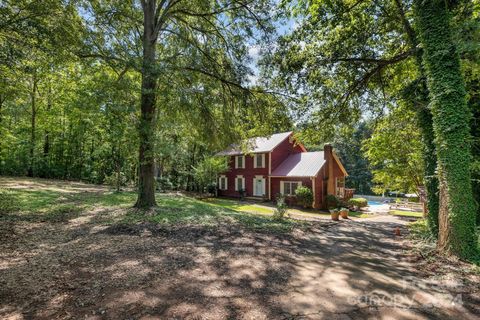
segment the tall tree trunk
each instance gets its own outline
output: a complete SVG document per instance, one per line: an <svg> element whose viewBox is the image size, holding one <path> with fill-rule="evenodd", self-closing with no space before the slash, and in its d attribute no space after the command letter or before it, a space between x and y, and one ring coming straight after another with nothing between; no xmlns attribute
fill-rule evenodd
<svg viewBox="0 0 480 320"><path fill-rule="evenodd" d="M34 174L34 153L36 138L36 115L37 111L36 104L37 80L37 76L35 70L32 77L32 85L30 94L31 100L31 125L30 136L29 159L29 163L27 175L32 178Z"/></svg>
<svg viewBox="0 0 480 320"><path fill-rule="evenodd" d="M414 0L414 12L416 16L420 38L424 51L423 56L431 102L433 125L437 155L440 193L438 249L442 252L454 254L464 258L472 256L476 250L475 223L475 206L472 193L470 165L471 160L470 127L471 113L467 106L464 81L460 69L460 59L453 40L450 24L450 14L447 8L447 3L443 0Z"/></svg>
<svg viewBox="0 0 480 320"><path fill-rule="evenodd" d="M428 214L427 216L427 220L430 232L437 237L438 235L438 226L439 222L438 218L439 212L439 184L436 170L437 166L437 158L434 140L434 133L432 119L432 115L429 109L423 107L416 113L421 131L421 135L423 143L423 153L422 151L424 170L424 181Z"/></svg>
<svg viewBox="0 0 480 320"><path fill-rule="evenodd" d="M156 92L158 77L155 67L156 44L157 38L155 32L155 13L156 5L154 0L147 1L143 4L144 20L143 47L142 82L141 103L141 111L139 127L139 136L140 140L139 155L139 174L138 197L135 207L142 208L148 208L156 205L155 196L154 163L154 145Z"/></svg>
<svg viewBox="0 0 480 320"><path fill-rule="evenodd" d="M44 163L42 173L42 177L47 178L51 176L50 171L50 160L49 156L50 150L50 139L49 124L48 122L44 133L43 155L43 159ZM47 95L48 93L47 102L47 107L46 109L47 117L49 117L51 109L52 104L51 89L51 85L52 84L48 83L48 88Z"/></svg>
<svg viewBox="0 0 480 320"><path fill-rule="evenodd" d="M431 112L428 106L429 103L428 90L426 83L426 76L422 61L422 56L423 52L419 45L417 36L408 19L405 13L402 0L395 0L399 15L401 21L410 44L412 48L417 48L415 55L415 62L420 74L420 78L412 83L407 90L404 98L410 102L415 110L421 135L423 147L422 154L424 177L424 181L428 214L427 219L430 231L434 236L438 236L438 216L439 204L438 179L436 171L437 161L434 139L434 135Z"/></svg>

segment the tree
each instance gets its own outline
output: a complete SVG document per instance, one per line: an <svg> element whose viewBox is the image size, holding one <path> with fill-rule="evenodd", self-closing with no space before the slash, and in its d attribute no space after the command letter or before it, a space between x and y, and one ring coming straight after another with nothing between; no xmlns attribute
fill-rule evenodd
<svg viewBox="0 0 480 320"><path fill-rule="evenodd" d="M345 126L337 129L332 143L345 168L349 175L346 181L346 188L355 188L355 193L364 195L373 194L372 187L373 189L373 175L371 170L376 168L372 166L362 149L365 140L369 139L372 134L372 130L373 122L363 121L353 126Z"/></svg>
<svg viewBox="0 0 480 320"><path fill-rule="evenodd" d="M442 252L455 254L465 258L470 257L475 253L476 246L475 223L475 206L472 194L470 164L471 160L470 127L471 113L467 106L465 86L460 67L460 61L456 45L452 37L451 22L451 14L445 1L435 0L415 0L414 9L421 42L424 50L423 57L431 102L432 117L438 163L440 189L439 232L438 247Z"/></svg>
<svg viewBox="0 0 480 320"><path fill-rule="evenodd" d="M138 195L136 206L146 208L155 205L154 186L154 176L155 124L163 119L157 119L157 107L169 109L167 105L160 105L159 97L163 96L175 99L184 99L187 106L190 99L199 102L194 106L201 110L204 116L204 127L217 132L226 124L231 134L216 135L225 142L237 138L241 132L233 120L239 113L238 107L246 105L241 103L248 91L241 85L247 69L242 60L246 53L245 46L246 40L254 38L253 28L259 34L269 26L264 22L268 16L268 1L256 2L254 6L246 0L212 2L205 0L190 1L172 0L143 0L138 3L134 1L100 1L86 6L87 11L91 13L90 39L86 43L85 49L78 54L82 57L103 59L121 70L133 69L142 74L139 125L138 124L139 147L139 176ZM212 125L213 114L218 113L213 109L219 109L229 120L220 127ZM220 98L213 104L202 102L211 97ZM112 15L119 19L111 19Z"/></svg>
<svg viewBox="0 0 480 320"><path fill-rule="evenodd" d="M216 180L219 174L227 171L228 167L226 160L226 158L222 157L209 157L204 159L194 168L195 178L197 182L198 182L200 186L200 190L202 190L210 184L215 183Z"/></svg>
<svg viewBox="0 0 480 320"><path fill-rule="evenodd" d="M365 140L363 147L366 156L371 164L375 169L373 170L374 180L378 184L376 188L378 192L384 192L388 190L393 190L417 193L420 186L423 186L422 176L423 178L420 133L416 123L415 113L404 106L397 106L390 113L377 123L370 138Z"/></svg>
<svg viewBox="0 0 480 320"><path fill-rule="evenodd" d="M415 112L424 147L423 160L424 183L427 190L428 205L430 213L429 218L436 224L438 198L436 172L436 161L430 111L428 107L428 94L421 59L421 50L417 40L417 32L411 24L411 2L398 0L386 1L360 1L352 3L340 0L336 1L300 1L294 8L294 13L300 21L299 26L291 33L281 38L279 48L270 59L278 72L272 84L286 89L297 97L297 113L312 137L320 137L325 141L331 140L337 126L350 126L360 120L362 114L369 114L370 118L381 118L391 105L395 106L401 101Z"/></svg>

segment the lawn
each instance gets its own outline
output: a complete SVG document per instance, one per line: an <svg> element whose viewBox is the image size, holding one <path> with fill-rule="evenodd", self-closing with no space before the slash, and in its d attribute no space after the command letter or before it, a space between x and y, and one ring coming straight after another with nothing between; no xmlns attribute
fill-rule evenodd
<svg viewBox="0 0 480 320"><path fill-rule="evenodd" d="M240 212L246 212L265 215L270 215L274 213L274 208L269 206L265 204L257 204L242 202L237 200L225 199L213 198L209 198L202 201L207 203L225 208L231 209ZM330 213L325 211L321 211L313 209L305 209L295 207L297 208L288 208L288 214L292 217L313 218L317 218L330 219ZM362 212L349 211L349 217L363 218L367 218L373 216Z"/></svg>
<svg viewBox="0 0 480 320"><path fill-rule="evenodd" d="M148 212L144 212L131 207L136 199L136 192L114 192L105 188L85 190L74 187L69 188L67 184L64 188L47 184L40 188L35 188L7 186L0 189L0 221L59 222L67 222L77 218L88 218L95 211L95 221L107 224L136 224L145 222L163 225L194 224L198 225L239 224L251 229L262 229L277 232L287 232L296 227L304 227L307 222L291 219L277 221L266 215L272 213L274 209L248 204L240 204L233 201L218 199L203 201L179 194L156 194L158 206Z"/></svg>
<svg viewBox="0 0 480 320"><path fill-rule="evenodd" d="M423 217L423 213L421 212L402 211L400 211L402 210L391 210L390 209L389 214L398 216L411 217L419 218Z"/></svg>

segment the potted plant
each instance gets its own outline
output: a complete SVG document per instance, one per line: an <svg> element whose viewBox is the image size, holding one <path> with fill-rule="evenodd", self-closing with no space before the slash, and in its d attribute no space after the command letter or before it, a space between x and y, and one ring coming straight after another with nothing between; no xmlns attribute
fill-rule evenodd
<svg viewBox="0 0 480 320"><path fill-rule="evenodd" d="M339 219L339 213L338 209L331 209L330 211L331 215L331 219L334 221L338 221Z"/></svg>
<svg viewBox="0 0 480 320"><path fill-rule="evenodd" d="M340 216L344 219L348 219L348 215L349 211L347 208L342 208L339 210Z"/></svg>

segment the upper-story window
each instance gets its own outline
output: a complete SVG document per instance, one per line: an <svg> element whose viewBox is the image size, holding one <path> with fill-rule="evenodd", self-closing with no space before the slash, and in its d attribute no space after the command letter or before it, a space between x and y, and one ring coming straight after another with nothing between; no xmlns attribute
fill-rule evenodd
<svg viewBox="0 0 480 320"><path fill-rule="evenodd" d="M265 154L255 154L254 157L254 168L265 168Z"/></svg>
<svg viewBox="0 0 480 320"><path fill-rule="evenodd" d="M235 157L235 168L238 169L245 168L245 159L244 155L240 155Z"/></svg>
<svg viewBox="0 0 480 320"><path fill-rule="evenodd" d="M226 176L225 175L221 175L219 178L219 189L222 190L227 190L228 188L228 181Z"/></svg>

